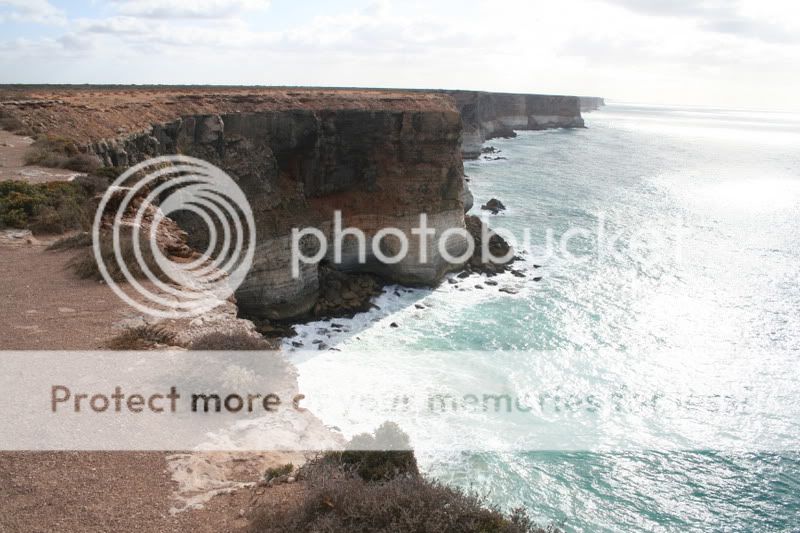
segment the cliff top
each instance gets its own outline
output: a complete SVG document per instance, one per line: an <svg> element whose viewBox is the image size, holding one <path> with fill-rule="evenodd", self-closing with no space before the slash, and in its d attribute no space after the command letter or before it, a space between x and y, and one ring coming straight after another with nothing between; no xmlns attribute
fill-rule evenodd
<svg viewBox="0 0 800 533"><path fill-rule="evenodd" d="M350 109L384 111L433 111L458 112L450 98L439 94L396 90L285 88L113 86L0 86L0 113L10 114L24 123L31 132L53 134L82 143L92 142L148 129L152 124L170 121L184 115L307 109L312 110L333 110Z"/></svg>

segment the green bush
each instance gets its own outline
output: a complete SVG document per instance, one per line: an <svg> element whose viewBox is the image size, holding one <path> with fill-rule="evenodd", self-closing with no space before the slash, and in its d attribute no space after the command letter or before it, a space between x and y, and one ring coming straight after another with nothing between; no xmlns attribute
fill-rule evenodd
<svg viewBox="0 0 800 533"><path fill-rule="evenodd" d="M278 478L282 476L288 476L292 473L294 469L294 465L292 463L288 463L277 467L268 468L265 472L264 476L264 480L268 482L273 479Z"/></svg>
<svg viewBox="0 0 800 533"><path fill-rule="evenodd" d="M29 228L35 233L58 233L83 227L88 224L90 196L84 188L72 182L52 182L40 184L34 184L23 181L0 181L0 226L22 229Z"/></svg>

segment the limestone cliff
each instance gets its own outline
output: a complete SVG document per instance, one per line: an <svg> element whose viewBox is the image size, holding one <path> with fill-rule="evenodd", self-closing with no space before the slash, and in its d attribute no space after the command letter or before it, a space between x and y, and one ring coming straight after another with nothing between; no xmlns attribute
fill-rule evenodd
<svg viewBox="0 0 800 533"><path fill-rule="evenodd" d="M434 238L426 246L428 261L420 262L418 241L409 230L419 224L419 214L426 213L429 225L439 235L448 228L464 228L463 166L460 153L461 125L460 115L446 98L420 109L410 96L403 111L376 104L364 109L366 103L335 109L297 109L186 115L172 121L153 124L149 130L109 142L105 140L90 144L90 149L108 165L127 166L160 154L181 153L207 160L229 173L246 193L255 214L258 245L254 265L236 295L240 310L252 318L285 319L302 315L312 309L319 298L319 265L302 265L300 278L292 278L290 265L291 228L317 227L331 239L333 211L342 210L343 226L363 229L369 239L380 229L395 226L411 237L410 252L400 263L387 265L377 260L369 246L366 264L359 263L354 240L345 242L341 263L334 263L332 247L324 260L341 270L375 273L394 283L431 285L437 283L446 271L459 267L443 261ZM201 249L205 246L202 226L189 219L180 221ZM464 252L467 243L462 236L451 236L446 247L454 256ZM392 255L392 241L385 238L383 252Z"/></svg>
<svg viewBox="0 0 800 533"><path fill-rule="evenodd" d="M579 99L573 96L497 93L466 91L444 91L444 94L451 96L454 100L462 117L463 127L462 156L467 159L476 158L480 155L483 142L491 138L514 136L514 130L537 130L553 128L584 128Z"/></svg>
<svg viewBox="0 0 800 533"><path fill-rule="evenodd" d="M605 105L605 100L601 97L590 97L582 96L579 97L580 101L581 112L590 112L596 110Z"/></svg>

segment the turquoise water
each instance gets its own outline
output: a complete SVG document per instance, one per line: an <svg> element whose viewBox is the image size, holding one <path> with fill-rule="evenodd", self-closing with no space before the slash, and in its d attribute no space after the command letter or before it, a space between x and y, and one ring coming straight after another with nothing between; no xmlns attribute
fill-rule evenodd
<svg viewBox="0 0 800 533"><path fill-rule="evenodd" d="M382 309L340 322L343 331L332 332L328 323L314 323L300 328L300 338L320 337L343 351L297 354L301 390L343 395L352 391L434 389L452 379L470 380L477 386L524 395L551 385L561 392L622 390L667 399L668 409L648 410L636 406L640 395L625 396L623 410L606 409L569 418L549 417L547 431L562 427L554 446L509 444L512 430L481 414L469 419L422 419L408 414L395 417L410 434L426 471L435 477L479 492L504 509L524 505L540 523L556 522L569 531L800 531L800 408L796 385L800 372L800 116L713 109L612 105L586 116L588 129L520 133L516 139L490 141L507 160L466 162L465 167L477 205L495 196L509 209L488 221L492 227L510 229L520 240L527 229L530 242L520 244L528 277L499 276L495 287L479 276L431 290L389 289L377 302ZM383 409L355 405L343 406L310 397L311 410L349 434L373 428L387 416ZM566 244L566 253L558 250L559 238L575 227L583 231ZM455 354L435 357L401 354L438 351ZM556 244L554 254L547 254L548 233ZM578 440L576 431L593 432L589 440ZM718 399L729 400L727 410L719 411ZM516 294L499 293L501 286L515 290Z"/></svg>

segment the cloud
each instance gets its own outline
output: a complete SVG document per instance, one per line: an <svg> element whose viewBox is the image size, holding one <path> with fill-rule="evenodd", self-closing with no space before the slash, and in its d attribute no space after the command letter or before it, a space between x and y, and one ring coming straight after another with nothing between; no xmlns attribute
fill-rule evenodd
<svg viewBox="0 0 800 533"><path fill-rule="evenodd" d="M233 17L248 11L265 10L270 4L269 0L173 0L169 1L157 0L119 0L114 2L117 12L126 16L161 19L216 19Z"/></svg>
<svg viewBox="0 0 800 533"><path fill-rule="evenodd" d="M7 21L18 22L33 22L43 24L62 24L66 21L66 17L63 11L55 7L46 0L0 0L0 24Z"/></svg>
<svg viewBox="0 0 800 533"><path fill-rule="evenodd" d="M800 41L797 31L773 20L765 20L756 13L748 14L743 13L741 1L735 0L604 0L610 4L617 5L635 13L648 16L666 16L692 19L701 30L732 35L738 37L760 40L765 42L784 43ZM785 5L786 11L791 11L794 4L786 1Z"/></svg>

